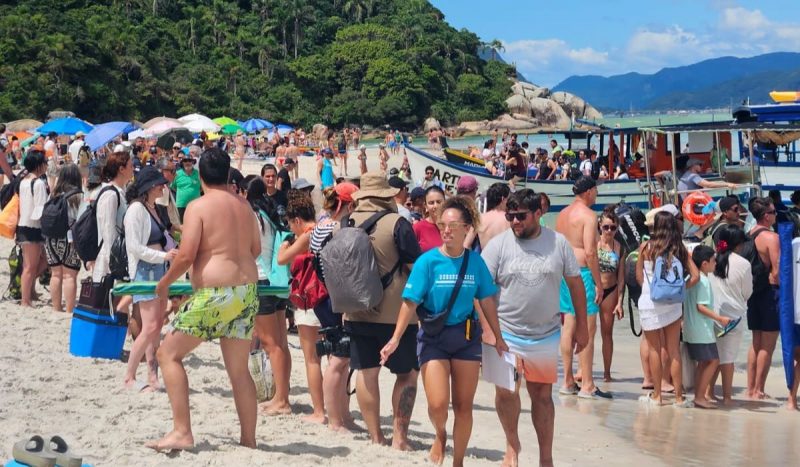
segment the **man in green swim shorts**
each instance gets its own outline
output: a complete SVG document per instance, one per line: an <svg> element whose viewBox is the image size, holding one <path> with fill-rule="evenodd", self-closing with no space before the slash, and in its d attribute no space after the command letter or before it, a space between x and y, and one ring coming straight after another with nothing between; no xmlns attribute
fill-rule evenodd
<svg viewBox="0 0 800 467"><path fill-rule="evenodd" d="M225 365L232 386L234 399L241 426L240 445L256 448L255 432L257 416L256 390L248 369L248 359L254 318L258 309L256 259L260 253L259 226L250 206L244 199L230 193L226 188L231 158L218 148L210 148L201 155L198 169L204 195L190 203L185 211L182 240L178 254L156 289L156 296L166 296L170 283L183 276L191 266L191 280L194 294L179 310L157 354L173 413L173 430L157 441L148 442L147 446L159 451L188 449L194 446L190 420L188 379L182 363L184 357L204 341L219 339Z"/></svg>
<svg viewBox="0 0 800 467"><path fill-rule="evenodd" d="M582 399L611 398L611 394L600 390L595 384L592 375L592 367L594 352L594 337L596 333L597 315L602 297L602 291L599 286L600 282L600 272L597 252L598 238L598 219L592 207L597 200L597 184L591 177L583 176L574 182L573 190L575 200L558 214L555 230L565 236L572 248L581 270L581 276L586 295L588 334L589 338L586 346L578 355L581 386L577 385L572 371L573 349L573 337L577 324L572 299L566 283L562 281L560 293L560 308L564 318L562 333L561 348L564 371L564 385L558 392L563 395L576 395Z"/></svg>

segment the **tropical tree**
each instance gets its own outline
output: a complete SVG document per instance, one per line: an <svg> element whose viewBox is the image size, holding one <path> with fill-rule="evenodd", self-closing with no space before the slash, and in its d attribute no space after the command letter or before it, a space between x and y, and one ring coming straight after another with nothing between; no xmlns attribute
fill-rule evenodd
<svg viewBox="0 0 800 467"><path fill-rule="evenodd" d="M497 54L502 51L504 52L505 48L502 42L498 39L494 39L490 42L483 44L492 51L492 60L497 60Z"/></svg>

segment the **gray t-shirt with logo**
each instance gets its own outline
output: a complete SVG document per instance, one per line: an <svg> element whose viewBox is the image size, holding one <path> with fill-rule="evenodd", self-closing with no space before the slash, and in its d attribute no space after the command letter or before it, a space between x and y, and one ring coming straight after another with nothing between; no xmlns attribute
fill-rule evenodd
<svg viewBox="0 0 800 467"><path fill-rule="evenodd" d="M501 329L514 335L531 339L541 339L556 333L561 328L559 294L562 278L580 276L580 271L574 252L564 236L543 226L541 234L533 239L518 239L510 229L493 238L481 253L492 276L499 287L498 312Z"/></svg>

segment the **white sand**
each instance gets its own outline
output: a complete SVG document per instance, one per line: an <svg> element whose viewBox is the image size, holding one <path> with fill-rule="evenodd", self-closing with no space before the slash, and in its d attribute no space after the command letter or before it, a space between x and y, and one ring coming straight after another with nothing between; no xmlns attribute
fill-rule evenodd
<svg viewBox="0 0 800 467"><path fill-rule="evenodd" d="M415 452L403 453L369 443L365 435L335 435L322 426L304 423L299 415L259 418L257 450L237 447L239 428L230 390L217 343L205 343L185 361L191 388L190 399L196 450L169 456L144 449L143 443L171 429L171 414L166 393L138 394L122 390L123 363L116 361L72 357L68 352L70 317L50 311L49 303L40 302L37 309L24 309L10 302L0 302L0 356L0 461L10 460L13 443L34 434L60 434L94 465L222 465L226 466L279 464L304 465L423 465L434 434L428 419L421 381L410 431ZM706 411L665 407L647 412L635 400L641 394L637 339L630 334L626 318L615 327L616 348L613 374L621 381L599 386L615 393L615 401L586 401L555 396L556 411L555 458L557 465L660 465L789 464L800 452L798 415L784 412L776 402L751 404L733 411ZM466 465L499 465L504 451L504 436L495 412L493 387L481 381L475 401L474 427ZM310 413L310 398L305 387L305 372L296 336L291 336L293 364L291 400L298 414ZM530 400L524 395L520 429L523 446L521 465L532 466L538 462L537 442L530 418ZM767 387L769 393L784 399L786 394L778 349ZM391 430L390 390L394 379L386 372L381 376L383 427ZM8 279L5 261L13 243L0 239L0 288L5 289ZM312 159L302 158L302 172L314 183ZM594 375L602 374L599 335ZM739 369L735 377L738 392L744 383L744 373ZM247 162L248 171L257 170L258 164ZM357 404L354 397L351 407L358 420ZM357 173L357 162L353 156L351 173Z"/></svg>

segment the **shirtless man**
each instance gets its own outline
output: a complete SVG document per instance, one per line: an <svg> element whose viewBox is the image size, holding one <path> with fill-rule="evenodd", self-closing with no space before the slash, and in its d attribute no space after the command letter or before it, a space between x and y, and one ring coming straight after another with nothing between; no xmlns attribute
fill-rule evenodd
<svg viewBox="0 0 800 467"><path fill-rule="evenodd" d="M299 178L298 158L299 154L299 149L291 140L285 154L286 159L294 159L294 165L292 170L293 172L293 178L295 179Z"/></svg>
<svg viewBox="0 0 800 467"><path fill-rule="evenodd" d="M752 332L752 344L748 350L747 371L747 384L746 397L753 399L764 399L768 397L764 391L765 383L770 367L780 328L778 306L779 268L780 245L778 234L770 230L776 221L776 208L768 197L753 199L750 204L750 211L757 223L748 234L754 241L758 254L768 273L764 272L770 286L758 287L759 284L768 282L762 277L755 277L757 273L754 269L754 290L747 304L747 317L748 327Z"/></svg>
<svg viewBox="0 0 800 467"><path fill-rule="evenodd" d="M243 133L240 129L236 135L234 139L235 147L235 156L237 160L237 169L241 171L242 165L243 160L245 156L246 146L246 141Z"/></svg>
<svg viewBox="0 0 800 467"><path fill-rule="evenodd" d="M612 397L610 393L601 391L594 383L592 375L592 368L594 349L594 338L596 331L597 315L602 297L601 281L597 251L598 240L597 229L597 217L591 208L597 198L597 184L591 177L582 176L574 183L573 190L576 199L558 215L555 230L564 235L573 249L581 270L581 276L585 287L587 307L589 340L585 348L578 354L579 372L582 377L582 387L578 387L572 372L573 348L573 338L576 331L576 321L572 299L566 283L562 282L560 294L561 310L565 317L561 341L561 348L564 371L564 385L558 392L563 395L577 395L581 398L592 399L599 397L608 399Z"/></svg>
<svg viewBox="0 0 800 467"><path fill-rule="evenodd" d="M205 150L200 159L199 170L204 195L189 205L185 213L183 236L179 251L169 270L156 287L156 296L167 297L169 285L192 268L191 280L194 294L179 310L157 354L173 413L173 430L161 439L147 443L147 447L160 451L188 449L195 445L190 422L189 391L187 376L182 363L184 357L204 341L219 339L224 363L231 382L235 404L240 422L240 445L256 448L255 432L257 417L256 389L248 369L248 362L254 319L258 308L256 259L260 253L259 225L247 201L229 192L226 185L230 166L230 157L218 148Z"/></svg>

